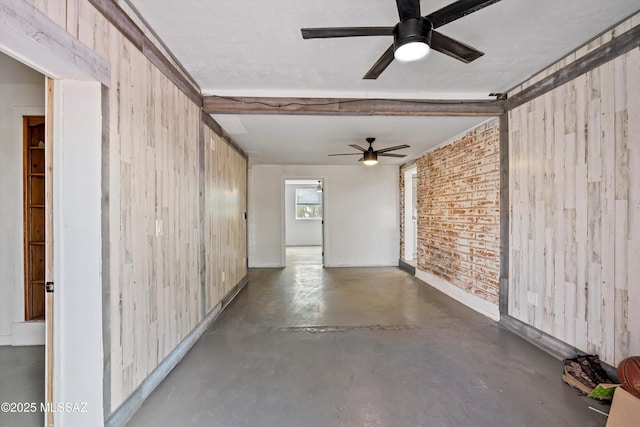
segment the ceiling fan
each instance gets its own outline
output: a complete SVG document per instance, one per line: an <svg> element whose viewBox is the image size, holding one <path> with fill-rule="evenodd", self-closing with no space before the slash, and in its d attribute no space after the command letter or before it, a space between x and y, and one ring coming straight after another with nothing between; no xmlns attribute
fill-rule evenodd
<svg viewBox="0 0 640 427"><path fill-rule="evenodd" d="M409 148L411 146L404 144L377 150L375 150L371 147L376 138L371 137L367 137L366 140L369 145L368 149L362 147L356 144L350 144L348 145L360 151L359 153L351 153L329 154L329 156L361 155L363 156L357 161L362 161L366 165L373 165L377 164L377 156L396 157L402 158L407 156L404 154L393 154L388 152L405 148Z"/></svg>
<svg viewBox="0 0 640 427"><path fill-rule="evenodd" d="M388 48L365 75L362 79L376 79L389 65L395 59L404 62L413 61L423 58L432 49L468 64L485 54L470 46L439 33L435 29L495 3L501 0L459 0L441 9L423 17L420 16L420 0L396 0L400 21L393 27L343 27L321 28L301 28L303 39L372 36L393 36L394 40L392 45Z"/></svg>

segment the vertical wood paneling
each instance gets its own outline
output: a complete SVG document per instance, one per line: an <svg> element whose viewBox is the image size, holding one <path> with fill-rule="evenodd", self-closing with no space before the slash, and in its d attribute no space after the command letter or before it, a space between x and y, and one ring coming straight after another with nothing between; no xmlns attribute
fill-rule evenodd
<svg viewBox="0 0 640 427"><path fill-rule="evenodd" d="M622 113L621 132L627 156L626 160L628 201L627 228L627 250L626 255L627 269L628 313L627 328L618 334L628 332L628 353L635 355L640 354L640 312L637 308L640 297L640 286L637 281L640 276L640 124L640 69L640 55L637 48L633 54L626 55L626 65L625 82L628 87L626 100L627 110L626 115ZM624 185L617 185L618 188L625 189ZM636 16L636 22L640 21L640 17ZM624 244L620 244L621 249L624 249Z"/></svg>
<svg viewBox="0 0 640 427"><path fill-rule="evenodd" d="M246 159L226 143L222 138L205 126L205 216L206 276L206 311L213 309L221 300L246 274L246 228L244 216L246 209Z"/></svg>
<svg viewBox="0 0 640 427"><path fill-rule="evenodd" d="M115 198L118 208L112 220L110 245L113 249L111 270L113 303L112 308L112 348L111 407L115 409L195 326L201 318L200 305L198 242L198 134L200 111L187 97L166 81L165 77L137 50L131 48L123 37L117 34L112 39L117 48L111 47L113 74L117 87L110 91L110 103L118 111L111 129L112 154L117 160L117 177L110 189L112 203Z"/></svg>
<svg viewBox="0 0 640 427"><path fill-rule="evenodd" d="M110 347L103 350L110 353L111 375L106 381L111 413L121 404L203 318L202 301L206 298L207 310L213 308L246 274L246 229L243 215L246 210L246 160L213 132L208 130L207 139L216 141L206 153L206 187L205 236L200 229L199 191L200 139L201 110L95 9L89 2L78 0L27 0L83 43L109 62L111 71L111 86L108 91L109 113L109 239L110 265L102 267L109 270L111 303L110 309ZM200 284L200 254L201 238L207 242L206 271L211 273L203 296Z"/></svg>
<svg viewBox="0 0 640 427"><path fill-rule="evenodd" d="M640 351L640 311L632 309L640 303L640 287L636 284L640 271L640 100L640 49L635 49L552 91L510 111L510 267L509 314L584 351L599 354L604 361L614 365L622 359ZM592 49L607 38L593 42Z"/></svg>
<svg viewBox="0 0 640 427"><path fill-rule="evenodd" d="M66 0L25 0L29 3L49 17L53 21L61 27L66 29Z"/></svg>
<svg viewBox="0 0 640 427"><path fill-rule="evenodd" d="M602 325L602 334L601 353L608 355L610 361L615 357L614 346L615 333L614 329L615 307L615 268L615 177L616 173L615 166L616 151L615 134L615 69L612 61L601 67L600 82L600 88L601 96L601 133L600 138L602 171L601 204L602 223L601 228L601 266L602 270L601 319L607 319Z"/></svg>

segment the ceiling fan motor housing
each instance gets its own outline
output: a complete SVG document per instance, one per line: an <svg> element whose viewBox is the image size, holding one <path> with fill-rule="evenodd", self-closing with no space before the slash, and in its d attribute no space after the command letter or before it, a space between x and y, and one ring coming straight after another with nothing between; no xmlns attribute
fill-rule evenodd
<svg viewBox="0 0 640 427"><path fill-rule="evenodd" d="M377 152L373 151L370 146L369 150L363 153L363 161L368 162L377 162Z"/></svg>
<svg viewBox="0 0 640 427"><path fill-rule="evenodd" d="M393 31L394 39L394 51L404 44L413 42L424 43L431 47L431 35L432 25L430 21L421 17L412 17L401 21L395 26Z"/></svg>

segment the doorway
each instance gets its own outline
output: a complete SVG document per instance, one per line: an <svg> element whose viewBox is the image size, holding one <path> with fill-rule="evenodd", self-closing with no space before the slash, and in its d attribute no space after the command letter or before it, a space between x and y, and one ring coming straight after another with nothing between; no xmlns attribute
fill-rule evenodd
<svg viewBox="0 0 640 427"><path fill-rule="evenodd" d="M417 188L417 167L414 166L404 171L404 236L404 247L402 255L403 261L416 268L417 260L417 246L418 248L417 237L418 233L417 220L418 213L417 212L418 201Z"/></svg>
<svg viewBox="0 0 640 427"><path fill-rule="evenodd" d="M0 52L0 158L0 233L3 237L0 243L0 402L37 402L38 408L45 398L45 218L45 116L46 92L45 75ZM0 413L0 425L24 426L43 425L45 416L40 411L18 414Z"/></svg>
<svg viewBox="0 0 640 427"><path fill-rule="evenodd" d="M296 265L311 265L322 266L324 262L324 179L286 179L284 185L285 266Z"/></svg>
<svg viewBox="0 0 640 427"><path fill-rule="evenodd" d="M0 368L0 402L45 402L50 405L56 402L87 402L88 413L41 411L25 413L0 413L0 425L44 425L53 425L53 418L60 425L70 424L73 418L83 416L84 425L99 425L103 420L103 375L105 368L103 361L102 320L103 311L101 262L106 251L102 245L102 214L110 210L102 208L103 184L102 176L109 163L103 163L102 149L108 154L108 137L102 122L108 123L109 64L56 25L26 2L10 2L10 12L0 42L0 119L7 122L0 124L0 232L0 336L0 364L9 360L9 369ZM24 216L23 168L24 160L23 116L45 115L46 200L45 207L45 321L25 321ZM2 375L17 372L17 362L26 362L24 357L4 357L18 346L35 346L41 356L38 365L39 373L29 376L39 383L33 390L37 395L17 395L27 389L23 383L9 381ZM43 29L37 38L30 30L33 26ZM25 19L33 18L32 27L21 25ZM64 286L64 292L57 291L54 286ZM30 416L39 417L39 421L27 420Z"/></svg>
<svg viewBox="0 0 640 427"><path fill-rule="evenodd" d="M24 249L25 321L44 320L45 316L45 142L45 116L23 116L23 125L24 159L23 163L24 185L23 189L24 201Z"/></svg>

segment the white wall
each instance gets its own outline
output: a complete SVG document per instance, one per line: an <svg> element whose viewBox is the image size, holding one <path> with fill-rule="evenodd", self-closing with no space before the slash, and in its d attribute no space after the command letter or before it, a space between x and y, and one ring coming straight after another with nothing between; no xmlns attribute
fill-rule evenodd
<svg viewBox="0 0 640 427"><path fill-rule="evenodd" d="M23 225L23 156L22 115L44 115L45 94L44 76L0 53L0 243L0 345L19 344L44 344L43 328L39 324L36 330L20 327L24 321L24 260ZM13 336L12 329L19 335L24 332L29 336Z"/></svg>
<svg viewBox="0 0 640 427"><path fill-rule="evenodd" d="M325 254L325 266L393 266L398 264L399 240L399 183L397 166L384 166L366 167L361 165L349 166L257 165L253 165L249 172L249 267L284 267L284 179L322 179L324 188Z"/></svg>
<svg viewBox="0 0 640 427"><path fill-rule="evenodd" d="M285 190L285 207L286 229L286 246L317 246L322 245L322 224L320 219L296 219L295 210L295 190L298 188L316 188L317 184L311 185L291 184L287 183Z"/></svg>

